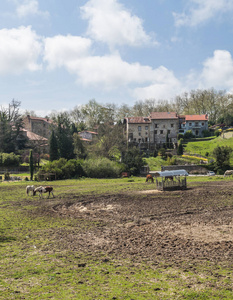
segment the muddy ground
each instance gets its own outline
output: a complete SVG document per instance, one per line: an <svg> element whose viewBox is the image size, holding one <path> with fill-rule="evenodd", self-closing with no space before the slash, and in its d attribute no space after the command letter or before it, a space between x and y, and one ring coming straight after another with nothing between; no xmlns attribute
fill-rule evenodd
<svg viewBox="0 0 233 300"><path fill-rule="evenodd" d="M61 218L70 218L78 220L82 227L59 228L50 232L50 239L56 242L59 249L69 249L73 251L81 251L95 253L104 253L108 256L124 257L136 261L150 260L155 262L162 261L177 263L185 261L205 261L233 265L233 182L229 181L198 183L189 184L188 190L159 192L151 185L151 190L147 191L112 195L74 196L59 201L59 199L40 202L40 209L36 211L37 214Z"/></svg>

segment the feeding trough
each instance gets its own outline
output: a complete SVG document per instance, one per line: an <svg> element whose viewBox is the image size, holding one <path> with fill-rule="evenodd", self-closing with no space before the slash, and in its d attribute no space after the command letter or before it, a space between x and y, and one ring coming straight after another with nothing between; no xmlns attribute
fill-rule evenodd
<svg viewBox="0 0 233 300"><path fill-rule="evenodd" d="M183 170L163 171L150 171L149 174L150 174L155 178L156 184L158 190L170 190L181 189L185 189L187 188L187 184L186 177L187 176L189 175L186 170L185 170L181 169Z"/></svg>

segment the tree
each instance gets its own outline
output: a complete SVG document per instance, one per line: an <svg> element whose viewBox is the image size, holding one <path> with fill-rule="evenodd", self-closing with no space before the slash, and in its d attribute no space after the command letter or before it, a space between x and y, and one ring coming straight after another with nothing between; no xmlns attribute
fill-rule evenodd
<svg viewBox="0 0 233 300"><path fill-rule="evenodd" d="M135 148L130 149L124 153L122 160L126 167L126 171L129 171L132 175L136 175L140 174L140 171L143 165L144 165L144 161L138 149L134 147Z"/></svg>
<svg viewBox="0 0 233 300"><path fill-rule="evenodd" d="M30 151L29 162L30 176L30 180L33 180L34 168L33 153L31 149Z"/></svg>
<svg viewBox="0 0 233 300"><path fill-rule="evenodd" d="M0 112L0 151L3 152L7 153L14 152L19 149L23 148L26 142L26 141L25 137L24 139L20 138L20 132L23 126L22 116L21 115L19 111L19 108L21 104L20 102L13 99L7 108L1 107Z"/></svg>
<svg viewBox="0 0 233 300"><path fill-rule="evenodd" d="M177 155L183 155L183 146L181 142L178 144L177 153Z"/></svg>
<svg viewBox="0 0 233 300"><path fill-rule="evenodd" d="M230 147L226 146L218 146L214 149L213 154L216 160L215 165L215 167L216 171L223 172L228 169L229 169L230 161L230 155L232 151L232 150Z"/></svg>
<svg viewBox="0 0 233 300"><path fill-rule="evenodd" d="M83 159L85 159L87 155L86 150L86 149L83 144L83 143L80 138L78 134L74 132L73 137L74 153L76 154L78 158Z"/></svg>
<svg viewBox="0 0 233 300"><path fill-rule="evenodd" d="M49 142L49 149L50 161L53 161L58 159L59 157L58 148L57 139L55 135L54 130L52 130L52 131Z"/></svg>

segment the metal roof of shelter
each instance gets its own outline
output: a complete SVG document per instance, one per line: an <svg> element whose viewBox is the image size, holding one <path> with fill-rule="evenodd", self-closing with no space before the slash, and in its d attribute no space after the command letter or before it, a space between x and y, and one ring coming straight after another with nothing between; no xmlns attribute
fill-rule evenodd
<svg viewBox="0 0 233 300"><path fill-rule="evenodd" d="M165 171L150 171L149 173L154 176L157 177L161 177L178 176L187 176L189 175L187 171L183 169L181 170Z"/></svg>

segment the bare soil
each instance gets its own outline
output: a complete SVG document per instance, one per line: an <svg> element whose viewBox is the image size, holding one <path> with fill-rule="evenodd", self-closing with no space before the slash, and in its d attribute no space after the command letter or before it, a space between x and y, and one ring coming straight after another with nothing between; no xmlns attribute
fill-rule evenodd
<svg viewBox="0 0 233 300"><path fill-rule="evenodd" d="M229 181L220 182L192 183L187 190L159 192L153 189L155 185L151 184L152 190L148 191L111 195L73 196L64 200L54 199L47 201L40 201L40 205L36 213L37 214L60 218L72 218L75 224L82 224L82 229L78 226L67 228L66 227L51 231L50 238L57 243L57 247L61 249L69 249L73 251L78 251L96 253L104 253L112 256L129 258L134 261L150 260L155 262L162 261L174 263L193 260L223 263L229 265L233 265L233 182Z"/></svg>

